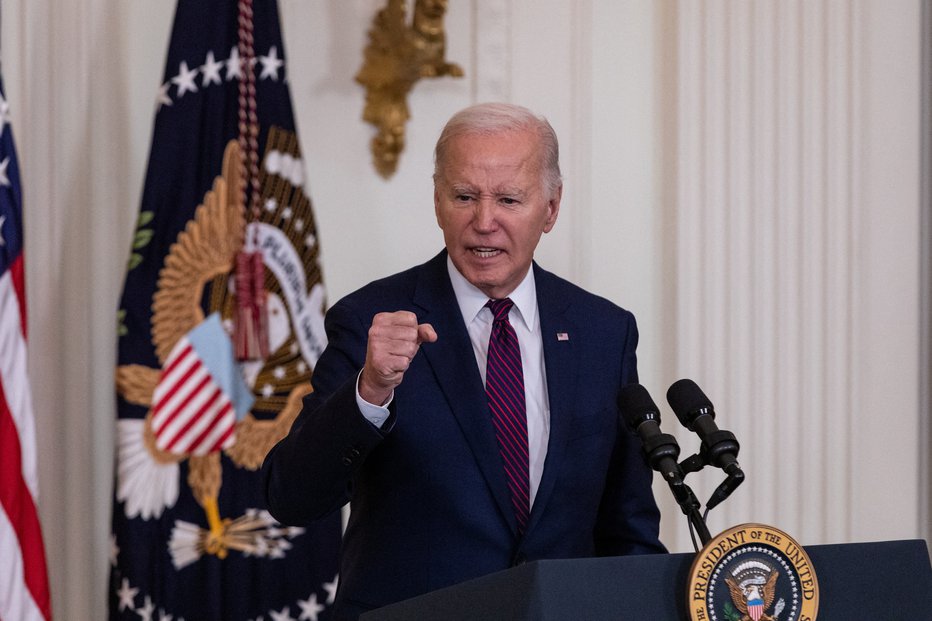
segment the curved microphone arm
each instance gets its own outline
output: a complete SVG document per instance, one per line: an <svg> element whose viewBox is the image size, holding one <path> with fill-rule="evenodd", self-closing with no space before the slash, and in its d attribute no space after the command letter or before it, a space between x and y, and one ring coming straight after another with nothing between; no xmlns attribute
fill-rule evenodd
<svg viewBox="0 0 932 621"><path fill-rule="evenodd" d="M703 545L712 538L700 511L700 504L694 493L684 480L685 476L678 464L675 468L663 467L671 460L675 464L680 451L677 441L672 435L664 433L643 439L643 448L650 466L661 474L663 478L667 483L677 503L690 522L692 526L697 532Z"/></svg>

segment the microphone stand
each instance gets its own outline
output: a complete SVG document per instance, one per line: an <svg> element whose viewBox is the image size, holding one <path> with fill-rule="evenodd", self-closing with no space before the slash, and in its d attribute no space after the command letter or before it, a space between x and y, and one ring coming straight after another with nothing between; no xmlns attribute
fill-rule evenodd
<svg viewBox="0 0 932 621"><path fill-rule="evenodd" d="M700 452L685 459L678 465L684 473L684 477L691 472L698 472L708 465L721 468L726 474L726 478L715 490L707 502L705 514L727 498L744 481L745 476L736 459L739 447L734 435L730 432L725 430L718 430L713 433L701 444Z"/></svg>
<svg viewBox="0 0 932 621"><path fill-rule="evenodd" d="M711 540L711 536L707 526L703 517L699 510L701 505L692 490L685 483L681 477L668 478L668 484L673 494L683 513L686 515L691 526L698 534L702 547Z"/></svg>
<svg viewBox="0 0 932 621"><path fill-rule="evenodd" d="M700 510L700 503L692 490L684 481L685 475L681 464L676 463L680 450L675 438L669 434L660 434L644 444L644 449L651 467L661 473L668 484L675 499L683 512L687 517L692 528L696 531L703 546L711 540L711 536ZM671 465L672 461L672 467L662 468L660 464ZM683 462L689 462L690 458Z"/></svg>

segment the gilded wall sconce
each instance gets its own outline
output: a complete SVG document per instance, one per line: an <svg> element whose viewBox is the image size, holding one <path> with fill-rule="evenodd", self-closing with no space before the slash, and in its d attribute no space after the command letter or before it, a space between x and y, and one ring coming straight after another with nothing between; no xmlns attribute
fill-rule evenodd
<svg viewBox="0 0 932 621"><path fill-rule="evenodd" d="M364 53L364 63L354 79L367 89L363 119L376 127L376 133L370 144L374 166L380 175L387 179L394 173L405 144L405 123L410 117L406 96L419 79L447 76L462 77L463 71L457 64L445 62L446 37L443 22L448 0L415 0L413 16L409 25L405 0L388 0L387 5L376 14L369 32L369 41Z"/></svg>

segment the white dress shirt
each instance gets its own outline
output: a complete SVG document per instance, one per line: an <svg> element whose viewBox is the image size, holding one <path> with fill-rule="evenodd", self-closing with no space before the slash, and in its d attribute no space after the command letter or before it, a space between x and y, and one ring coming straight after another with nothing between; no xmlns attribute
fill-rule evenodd
<svg viewBox="0 0 932 621"><path fill-rule="evenodd" d="M508 295L514 304L509 315L509 320L516 332L520 347L525 387L529 449L529 494L532 507L541 480L550 432L549 407L542 343L533 270L529 269L527 274L515 290ZM489 299L484 293L465 279L447 257L447 266L456 299L469 335L482 381L486 382L486 373L488 346L493 320L492 311L485 306ZM381 407L368 403L359 396L357 379L357 402L364 416L375 425L380 428L389 415L387 405ZM445 336L438 333L438 340Z"/></svg>

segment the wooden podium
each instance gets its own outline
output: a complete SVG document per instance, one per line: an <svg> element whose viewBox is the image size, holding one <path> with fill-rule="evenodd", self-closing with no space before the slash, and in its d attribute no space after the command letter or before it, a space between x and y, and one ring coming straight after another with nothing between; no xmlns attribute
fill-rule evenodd
<svg viewBox="0 0 932 621"><path fill-rule="evenodd" d="M687 621L686 592L688 573L695 554L681 554L538 561L479 578L362 614L361 621L442 620L446 621L507 620L552 621L580 620ZM921 540L805 546L816 573L820 589L818 621L905 621L932 620L932 567L926 542Z"/></svg>

